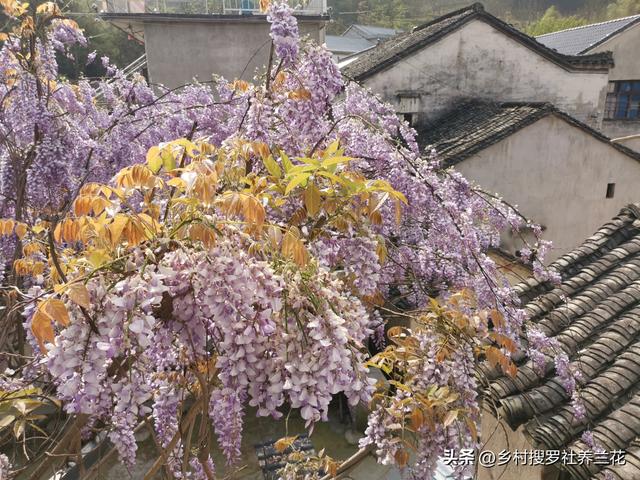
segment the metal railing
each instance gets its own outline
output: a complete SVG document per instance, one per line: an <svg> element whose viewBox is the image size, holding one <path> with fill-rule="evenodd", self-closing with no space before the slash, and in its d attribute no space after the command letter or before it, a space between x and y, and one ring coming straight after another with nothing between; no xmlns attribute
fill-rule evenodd
<svg viewBox="0 0 640 480"><path fill-rule="evenodd" d="M259 0L103 0L103 13L141 13L200 14L223 15L257 15L262 14L259 8ZM327 0L287 0L299 15L323 15L327 13Z"/></svg>

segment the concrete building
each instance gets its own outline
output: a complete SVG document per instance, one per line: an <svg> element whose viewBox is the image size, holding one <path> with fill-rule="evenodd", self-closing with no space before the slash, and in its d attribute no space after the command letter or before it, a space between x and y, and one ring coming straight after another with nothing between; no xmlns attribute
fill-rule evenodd
<svg viewBox="0 0 640 480"><path fill-rule="evenodd" d="M200 81L210 81L214 73L229 79L241 78L249 80L265 71L270 49L269 28L265 15L258 10L258 0L106 0L101 17L145 43L148 73L150 82L173 88L192 82L194 78ZM308 35L319 43L325 43L325 26L328 18L325 0L309 0L302 9L298 9L297 16L301 35ZM292 5L298 4L292 0Z"/></svg>
<svg viewBox="0 0 640 480"><path fill-rule="evenodd" d="M592 127L599 128L602 122L602 112L600 108L606 98L609 69L612 65L611 53L597 53L589 55L565 55L548 48L485 11L480 3L469 7L456 11L396 36L365 52L342 69L344 74L377 92L416 125L433 120L464 100L472 98L493 101L549 102Z"/></svg>
<svg viewBox="0 0 640 480"><path fill-rule="evenodd" d="M359 38L347 37L339 35L325 35L325 43L327 48L333 55L335 60L338 62L347 57L359 53L375 46L377 44L363 38Z"/></svg>
<svg viewBox="0 0 640 480"><path fill-rule="evenodd" d="M552 260L571 250L617 212L621 206L637 199L640 182L640 153L613 142L599 132L548 104L532 103L486 103L474 101L460 105L432 125L427 125L418 131L418 139L423 149L435 149L444 166L454 168L492 194L498 194L511 204L516 205L521 213L544 228L543 237L553 241L553 248L547 259ZM522 243L519 238L504 235L502 247L507 253L518 256Z"/></svg>
<svg viewBox="0 0 640 480"><path fill-rule="evenodd" d="M619 210L621 205L637 201L640 183L640 153L633 151L638 139L626 138L614 143L600 132L613 64L611 52L565 54L544 45L486 12L481 4L474 4L398 35L359 55L342 68L344 74L376 92L418 130L418 140L423 148L434 148L446 167L452 166L487 192L497 193L509 203L517 206L526 217L544 228L543 237L553 242L554 248L546 260L552 260L569 251ZM507 254L518 255L523 242L504 234L503 247Z"/></svg>
<svg viewBox="0 0 640 480"><path fill-rule="evenodd" d="M375 44L393 37L398 34L402 33L402 30L368 25L354 24L349 26L342 35L343 37L352 38L361 38Z"/></svg>
<svg viewBox="0 0 640 480"><path fill-rule="evenodd" d="M601 107L603 114L602 132L613 138L640 134L640 57L637 50L640 45L640 15L627 17L552 33L537 37L539 42L564 54L583 55L609 51L613 53L614 65L609 71L607 95Z"/></svg>
<svg viewBox="0 0 640 480"><path fill-rule="evenodd" d="M519 368L515 377L509 377L485 365L484 370L488 383L485 391L481 435L482 449L498 453L503 450L511 452L508 461L490 468L480 468L478 480L516 479L527 480L634 480L640 478L640 342L640 206L632 204L624 208L578 247L551 265L561 276L561 284L530 278L516 288L531 322L545 334L558 342L559 348L582 373L578 383L580 398L585 408L584 418L578 418L561 380L554 374L554 357L547 354L542 370L536 369L524 350L513 356ZM586 444L583 435L589 429L596 446ZM611 454L616 451L624 451L624 461L618 462ZM517 462L513 457L516 448L520 456ZM535 450L542 454L533 456Z"/></svg>
<svg viewBox="0 0 640 480"><path fill-rule="evenodd" d="M369 49L381 42L386 40L402 32L401 30L365 25L353 24L341 35L326 35L326 47L334 56L337 62Z"/></svg>

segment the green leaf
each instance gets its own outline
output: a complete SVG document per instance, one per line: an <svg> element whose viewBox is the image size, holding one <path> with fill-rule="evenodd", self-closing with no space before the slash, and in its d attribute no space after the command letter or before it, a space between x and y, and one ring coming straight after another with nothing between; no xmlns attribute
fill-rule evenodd
<svg viewBox="0 0 640 480"><path fill-rule="evenodd" d="M263 158L263 162L268 172L274 177L278 179L282 178L282 172L279 166L272 156L270 154L267 158Z"/></svg>
<svg viewBox="0 0 640 480"><path fill-rule="evenodd" d="M302 173L292 177L294 178L290 181L285 190L285 195L287 195L294 189L298 186L301 185L307 181L310 176L310 173Z"/></svg>

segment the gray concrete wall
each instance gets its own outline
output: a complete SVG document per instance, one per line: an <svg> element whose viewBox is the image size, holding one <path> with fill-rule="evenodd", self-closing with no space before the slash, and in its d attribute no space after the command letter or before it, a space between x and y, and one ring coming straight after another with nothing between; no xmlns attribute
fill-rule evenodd
<svg viewBox="0 0 640 480"><path fill-rule="evenodd" d="M517 205L525 216L546 227L544 237L553 241L554 247L547 259L552 260L576 247L619 212L627 203L640 201L640 162L630 157L574 126L555 116L550 115L527 127L455 166L465 177L491 192L499 192L506 201ZM606 198L607 183L615 183L615 198ZM508 245L511 254L518 245Z"/></svg>
<svg viewBox="0 0 640 480"><path fill-rule="evenodd" d="M613 51L615 65L609 72L609 81L630 80L640 80L640 55L638 51L640 47L640 24L636 24L595 48L590 52ZM602 131L611 138L640 134L640 120L604 120L602 126ZM604 102L602 108L604 110Z"/></svg>
<svg viewBox="0 0 640 480"><path fill-rule="evenodd" d="M257 74L263 74L268 61L270 46L269 25L264 18L239 17L234 20L221 20L198 21L181 18L164 21L147 22L144 26L144 35L150 81L172 88L190 83L195 78L200 81L210 81L214 73L231 80L238 78L250 80ZM300 35L308 35L317 42L324 43L325 32L324 21L307 22L299 19Z"/></svg>
<svg viewBox="0 0 640 480"><path fill-rule="evenodd" d="M571 72L566 70L512 39L481 20L474 20L435 43L408 57L365 81L365 85L383 96L386 100L399 107L398 91L419 91L421 106L420 123L433 119L463 98L479 98L503 102L518 101L550 102L579 119L595 127L600 127L602 113L599 108L604 99L607 83L607 72Z"/></svg>

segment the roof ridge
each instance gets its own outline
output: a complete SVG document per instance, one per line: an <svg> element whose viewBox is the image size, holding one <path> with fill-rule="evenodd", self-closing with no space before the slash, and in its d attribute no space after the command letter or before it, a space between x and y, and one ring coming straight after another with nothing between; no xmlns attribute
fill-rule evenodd
<svg viewBox="0 0 640 480"><path fill-rule="evenodd" d="M565 32L578 30L590 27L598 26L620 21L623 20L640 18L640 14L635 14L637 15L632 15L615 19L608 20L603 22L594 23L566 29L548 33L536 36L535 38L540 38Z"/></svg>
<svg viewBox="0 0 640 480"><path fill-rule="evenodd" d="M483 12L485 11L484 7L481 3L477 2L461 9L456 10L435 18L431 20L420 25L416 26L407 33L412 33L417 32L435 24L440 23L445 20L456 16L466 12Z"/></svg>

